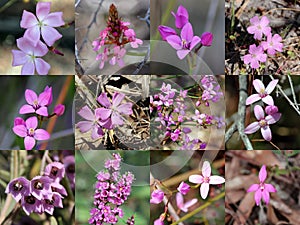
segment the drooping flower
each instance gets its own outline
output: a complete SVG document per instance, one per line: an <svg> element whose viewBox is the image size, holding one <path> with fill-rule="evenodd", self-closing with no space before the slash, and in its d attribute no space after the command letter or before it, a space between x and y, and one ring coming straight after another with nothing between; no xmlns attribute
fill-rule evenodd
<svg viewBox="0 0 300 225"><path fill-rule="evenodd" d="M36 142L36 140L48 140L50 137L50 135L46 130L42 129L36 129L38 125L38 121L36 116L28 118L25 122L25 126L24 124L18 125L13 127L13 132L17 135L21 137L24 137L24 145L26 150L30 150L35 146Z"/></svg>
<svg viewBox="0 0 300 225"><path fill-rule="evenodd" d="M181 194L186 195L190 190L190 186L184 182L181 182L177 189Z"/></svg>
<svg viewBox="0 0 300 225"><path fill-rule="evenodd" d="M275 113L271 115L267 115L265 118L265 114L263 108L259 105L255 105L254 110L255 117L258 120L248 125L244 130L245 134L250 134L254 133L258 130L260 129L263 137L266 141L271 141L272 137L272 133L270 128L269 125L272 124L276 123L281 117L281 113Z"/></svg>
<svg viewBox="0 0 300 225"><path fill-rule="evenodd" d="M225 180L223 177L216 175L211 175L211 167L209 162L208 161L204 161L202 168L202 175L193 175L189 176L189 180L191 183L200 184L201 184L200 189L200 194L203 199L204 199L207 197L209 190L209 185L212 184L221 184L225 182Z"/></svg>
<svg viewBox="0 0 300 225"><path fill-rule="evenodd" d="M17 202L19 202L24 195L28 195L30 192L29 185L30 187L30 181L23 177L19 177L10 181L6 188L5 193L10 193L16 201Z"/></svg>
<svg viewBox="0 0 300 225"><path fill-rule="evenodd" d="M45 167L44 174L45 175L53 179L54 181L59 182L60 182L65 175L65 168L63 164L59 162L54 162L49 164Z"/></svg>
<svg viewBox="0 0 300 225"><path fill-rule="evenodd" d="M250 45L249 49L249 53L251 54L246 54L243 58L243 60L245 64L249 64L250 63L251 68L255 69L259 68L260 65L259 62L266 62L267 58L267 56L264 52L263 47L259 45L260 46L256 46L256 44L252 44L254 45Z"/></svg>
<svg viewBox="0 0 300 225"><path fill-rule="evenodd" d="M54 192L52 195L46 197L42 202L44 211L51 215L53 215L54 209L56 207L63 208L62 197L60 194Z"/></svg>
<svg viewBox="0 0 300 225"><path fill-rule="evenodd" d="M46 196L51 195L52 193L51 187L52 179L47 176L35 176L30 182L30 192L33 196L39 200L41 200Z"/></svg>
<svg viewBox="0 0 300 225"><path fill-rule="evenodd" d="M249 105L257 101L261 100L265 103L269 105L274 105L274 102L272 96L270 96L270 94L275 88L279 80L277 79L272 80L267 86L265 89L265 87L261 80L257 79L256 79L254 80L253 81L253 85L258 94L253 94L249 96L246 100L246 105Z"/></svg>
<svg viewBox="0 0 300 225"><path fill-rule="evenodd" d="M189 15L187 9L181 5L180 5L177 10L177 13L171 12L172 14L175 18L175 24L178 29L179 29L183 28L186 23L188 23L189 17Z"/></svg>
<svg viewBox="0 0 300 225"><path fill-rule="evenodd" d="M188 208L189 208L195 204L196 204L198 200L195 198L190 200L185 203L184 202L183 196L179 191L176 195L176 200L177 206L180 210L184 212L188 212Z"/></svg>
<svg viewBox="0 0 300 225"><path fill-rule="evenodd" d="M158 29L162 38L162 40L166 41L166 38L171 35L175 35L177 34L175 30L172 28L167 26L161 25L157 27L159 28Z"/></svg>
<svg viewBox="0 0 300 225"><path fill-rule="evenodd" d="M47 54L48 50L47 46L45 44L38 40L35 47L27 38L22 37L22 38L17 39L17 47L21 50L12 50L13 57L12 66L18 66L23 65L21 70L21 74L24 75L34 75L35 71L36 70L39 75L47 75L51 67L48 63L41 58L39 57L42 57Z"/></svg>
<svg viewBox="0 0 300 225"><path fill-rule="evenodd" d="M197 44L201 41L200 37L196 36L194 36L192 25L190 23L186 23L183 27L181 31L181 35L180 37L177 35L171 35L167 37L166 38L167 42L175 49L177 50L177 55L179 59L182 59L186 57Z"/></svg>
<svg viewBox="0 0 300 225"><path fill-rule="evenodd" d="M154 204L158 204L163 201L164 196L164 192L161 190L158 189L154 190L151 194L151 196L150 203Z"/></svg>
<svg viewBox="0 0 300 225"><path fill-rule="evenodd" d="M21 200L21 204L25 213L29 216L32 212L35 212L41 214L43 212L43 208L42 201L37 199L33 195L29 194L30 195L25 195Z"/></svg>
<svg viewBox="0 0 300 225"><path fill-rule="evenodd" d="M209 32L204 32L201 36L201 44L204 46L211 46L213 39L213 34Z"/></svg>
<svg viewBox="0 0 300 225"><path fill-rule="evenodd" d="M52 46L55 42L63 36L53 27L59 27L64 25L65 23L62 18L63 14L62 12L58 12L50 13L51 2L38 2L36 6L36 16L32 13L25 10L23 12L22 19L20 23L21 27L26 29L24 36L27 39L31 42L35 47L40 40L41 35L43 39L48 46Z"/></svg>
<svg viewBox="0 0 300 225"><path fill-rule="evenodd" d="M262 17L260 21L258 16L256 16L250 19L251 27L250 25L247 29L248 33L253 34L254 34L254 38L260 40L262 39L262 35L265 34L267 37L271 32L271 28L268 26L269 22L268 18L265 16Z"/></svg>
<svg viewBox="0 0 300 225"><path fill-rule="evenodd" d="M265 50L267 50L267 53L271 55L275 55L276 51L281 52L282 52L283 44L281 43L282 39L280 35L279 34L275 34L273 37L271 33L267 36L267 40L262 42L261 45L264 49Z"/></svg>
<svg viewBox="0 0 300 225"><path fill-rule="evenodd" d="M267 166L263 165L260 170L259 173L259 179L260 183L258 184L253 184L248 188L247 192L255 192L254 198L257 206L258 206L262 198L266 204L268 204L270 200L270 192L277 192L276 188L271 184L269 184L265 183L267 175L266 167Z"/></svg>

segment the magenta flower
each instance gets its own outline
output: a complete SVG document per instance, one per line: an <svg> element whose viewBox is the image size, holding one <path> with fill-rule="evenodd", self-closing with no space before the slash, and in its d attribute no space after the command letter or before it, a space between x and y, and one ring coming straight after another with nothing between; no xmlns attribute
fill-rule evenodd
<svg viewBox="0 0 300 225"><path fill-rule="evenodd" d="M272 115L278 112L278 107L273 105L269 105L267 106L266 106L265 110L266 114L271 115Z"/></svg>
<svg viewBox="0 0 300 225"><path fill-rule="evenodd" d="M17 40L17 47L21 50L12 50L13 58L12 66L18 66L23 65L22 67L21 74L24 75L34 75L35 69L39 75L47 75L51 67L47 62L40 58L41 57L47 54L48 50L47 46L43 43L40 41L37 42L35 47L28 39L27 39L23 37L18 39Z"/></svg>
<svg viewBox="0 0 300 225"><path fill-rule="evenodd" d="M51 187L52 179L46 176L35 176L30 182L30 192L36 199L41 200L46 196L48 196L52 191L51 192Z"/></svg>
<svg viewBox="0 0 300 225"><path fill-rule="evenodd" d="M188 23L189 17L189 15L187 9L181 5L180 5L177 10L177 13L171 12L172 14L175 18L175 24L178 29L179 29L183 28L186 23Z"/></svg>
<svg viewBox="0 0 300 225"><path fill-rule="evenodd" d="M154 225L164 225L164 222L159 218L154 221Z"/></svg>
<svg viewBox="0 0 300 225"><path fill-rule="evenodd" d="M54 210L54 206L55 207L63 208L62 196L59 194L54 192L53 194L52 192L52 196L48 196L50 197L44 199L43 203L43 207L44 211L51 215L53 215Z"/></svg>
<svg viewBox="0 0 300 225"><path fill-rule="evenodd" d="M103 136L104 134L104 133L99 123L100 117L100 113L99 109L95 109L94 114L88 106L84 106L78 113L79 115L85 119L87 120L85 121L81 121L76 124L77 128L79 128L80 132L85 133L89 131L90 130L92 130L92 132L91 136L93 140L97 139Z"/></svg>
<svg viewBox="0 0 300 225"><path fill-rule="evenodd" d="M23 12L22 19L20 23L21 27L26 29L24 36L27 39L32 42L33 46L36 46L40 39L41 35L43 39L48 46L52 46L55 42L63 36L53 27L59 27L64 25L65 23L62 18L63 14L62 12L58 12L50 13L51 2L38 2L36 6L36 16L32 13L25 10Z"/></svg>
<svg viewBox="0 0 300 225"><path fill-rule="evenodd" d="M249 64L250 63L251 68L255 69L259 68L260 65L259 62L266 62L267 58L267 56L264 52L263 47L259 45L260 46L256 46L255 44L251 45L250 44L249 52L250 54L245 55L243 59L245 64Z"/></svg>
<svg viewBox="0 0 300 225"><path fill-rule="evenodd" d="M225 182L225 180L223 177L216 175L211 175L211 167L209 162L208 161L204 161L202 168L202 175L193 175L189 176L189 180L191 183L200 184L201 184L200 189L200 194L203 199L204 199L207 197L209 190L209 185L212 184L221 184Z"/></svg>
<svg viewBox="0 0 300 225"><path fill-rule="evenodd" d="M154 204L158 204L163 201L164 196L164 192L163 191L156 189L158 190L154 190L151 194L151 196L150 203Z"/></svg>
<svg viewBox="0 0 300 225"><path fill-rule="evenodd" d="M180 37L177 35L171 35L167 37L166 38L167 42L175 49L177 50L177 56L181 59L185 58L196 45L201 41L200 37L196 36L194 36L192 25L190 23L186 23L183 27L181 31L181 37Z"/></svg>
<svg viewBox="0 0 300 225"><path fill-rule="evenodd" d="M254 122L248 125L244 130L245 134L250 134L254 133L258 130L260 129L263 137L266 141L271 141L272 137L271 129L270 129L269 125L272 124L276 123L280 118L281 117L281 113L273 113L275 114L265 116L263 108L259 105L256 105L254 108L254 113L257 120L257 121Z"/></svg>
<svg viewBox="0 0 300 225"><path fill-rule="evenodd" d="M36 140L48 140L50 137L50 135L46 130L42 129L36 129L38 125L38 121L36 116L28 118L25 122L25 126L24 124L18 125L13 127L13 132L17 135L21 137L24 137L24 145L26 150L30 150L35 146L36 142Z"/></svg>
<svg viewBox="0 0 300 225"><path fill-rule="evenodd" d="M137 48L144 42L140 39L136 38L136 35L134 30L132 29L128 29L124 31L124 35L128 38L128 42L129 41L132 48Z"/></svg>
<svg viewBox="0 0 300 225"><path fill-rule="evenodd" d="M281 43L282 39L280 35L279 34L275 34L273 37L271 33L267 36L267 41L263 41L261 44L261 46L265 49L263 50L267 50L267 53L271 55L275 55L276 51L281 52L282 52L283 44Z"/></svg>
<svg viewBox="0 0 300 225"><path fill-rule="evenodd" d="M19 202L24 195L28 195L30 192L30 188L29 190L30 183L26 178L22 177L18 177L10 181L6 188L5 193L10 193L16 201L17 202Z"/></svg>
<svg viewBox="0 0 300 225"><path fill-rule="evenodd" d="M201 44L204 46L211 46L213 39L213 34L209 32L204 32L201 36Z"/></svg>
<svg viewBox="0 0 300 225"><path fill-rule="evenodd" d="M49 164L45 167L44 174L52 179L56 182L60 182L63 178L65 175L65 168L63 164L59 162L54 162Z"/></svg>
<svg viewBox="0 0 300 225"><path fill-rule="evenodd" d="M270 94L275 88L279 80L277 79L272 80L267 86L265 89L265 87L261 80L257 79L256 79L254 80L253 81L253 85L258 94L253 94L249 96L246 100L246 105L249 105L257 101L261 100L265 103L269 105L274 105L274 102L272 96L270 96Z"/></svg>
<svg viewBox="0 0 300 225"><path fill-rule="evenodd" d="M59 104L57 105L56 105L53 111L57 116L59 116L63 115L65 110L65 106L63 104Z"/></svg>
<svg viewBox="0 0 300 225"><path fill-rule="evenodd" d="M176 31L172 28L167 26L161 25L157 27L159 28L158 29L162 38L162 40L166 41L166 38L171 35L177 35Z"/></svg>
<svg viewBox="0 0 300 225"><path fill-rule="evenodd" d="M133 114L132 109L132 103L127 103L121 104L121 103L125 96L125 94L115 92L112 98L112 102L109 100L106 93L102 93L97 99L97 100L101 105L105 107L106 108L101 108L97 109L100 117L101 118L101 122L100 122L102 126L108 129L111 129L115 127L113 126L119 125L123 125L124 123L123 119L122 114L129 115Z"/></svg>
<svg viewBox="0 0 300 225"><path fill-rule="evenodd" d="M42 201L41 201L37 199L33 196L30 194L31 195L24 196L21 200L21 204L25 213L29 216L32 212L35 212L41 214L43 212L43 208Z"/></svg>
<svg viewBox="0 0 300 225"><path fill-rule="evenodd" d="M252 18L251 17L250 22L252 25L247 28L248 33L253 34L254 34L254 38L260 40L262 39L262 35L265 34L267 37L271 32L271 28L268 26L269 22L268 18L265 16L262 17L260 21L258 16L256 16Z"/></svg>
<svg viewBox="0 0 300 225"><path fill-rule="evenodd" d="M42 116L48 116L48 108L47 108L49 101L52 96L52 89L50 89L46 91L44 91L37 96L37 95L34 91L30 89L26 89L25 93L25 97L27 103L29 103L24 105L20 108L19 113L22 114L35 113Z"/></svg>
<svg viewBox="0 0 300 225"><path fill-rule="evenodd" d="M190 186L184 182L181 182L177 189L181 194L186 195L190 190Z"/></svg>
<svg viewBox="0 0 300 225"><path fill-rule="evenodd" d="M267 166L263 165L260 170L259 173L259 177L260 183L258 184L253 184L248 188L247 192L255 192L254 199L255 197L256 205L258 206L262 198L266 204L268 204L270 199L270 192L277 192L276 188L271 184L269 184L265 183L265 182L267 175L266 167Z"/></svg>
<svg viewBox="0 0 300 225"><path fill-rule="evenodd" d="M177 206L180 210L184 212L188 212L188 208L189 208L195 204L196 204L198 200L195 198L191 200L186 202L185 204L184 201L183 196L179 191L176 195L176 200Z"/></svg>

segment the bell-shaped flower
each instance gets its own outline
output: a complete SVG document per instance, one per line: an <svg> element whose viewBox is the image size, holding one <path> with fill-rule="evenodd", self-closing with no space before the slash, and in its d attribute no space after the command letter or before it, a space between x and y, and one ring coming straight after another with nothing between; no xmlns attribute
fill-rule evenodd
<svg viewBox="0 0 300 225"><path fill-rule="evenodd" d="M30 181L23 177L19 177L10 181L6 188L5 193L10 193L16 201L17 202L19 202L23 196L27 195L30 193L29 184L30 186Z"/></svg>
<svg viewBox="0 0 300 225"><path fill-rule="evenodd" d="M29 215L33 212L41 214L43 211L42 201L37 199L33 195L29 194L30 195L24 196L21 200L21 204L25 213L28 215Z"/></svg>
<svg viewBox="0 0 300 225"><path fill-rule="evenodd" d="M35 176L30 182L30 192L36 199L41 200L46 196L52 193L51 187L52 179L47 176Z"/></svg>
<svg viewBox="0 0 300 225"><path fill-rule="evenodd" d="M54 162L49 164L45 167L44 174L45 175L51 178L56 182L60 182L63 178L65 175L65 168L63 164L59 162Z"/></svg>

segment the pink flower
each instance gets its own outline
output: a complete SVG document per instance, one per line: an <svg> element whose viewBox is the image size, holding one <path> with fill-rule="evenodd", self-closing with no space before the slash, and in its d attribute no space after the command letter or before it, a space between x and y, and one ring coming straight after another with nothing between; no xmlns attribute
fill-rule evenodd
<svg viewBox="0 0 300 225"><path fill-rule="evenodd" d="M166 38L171 35L175 35L177 34L175 30L172 28L167 26L161 25L157 27L159 28L158 29L162 38L162 40L166 41Z"/></svg>
<svg viewBox="0 0 300 225"><path fill-rule="evenodd" d="M179 191L176 195L176 200L177 206L181 211L186 212L188 211L188 207L189 208L195 204L196 204L198 200L195 198L185 203L184 202L183 196Z"/></svg>
<svg viewBox="0 0 300 225"><path fill-rule="evenodd" d="M196 36L194 36L192 25L190 23L186 23L182 29L181 32L181 37L180 37L177 35L171 35L167 37L166 38L167 42L175 49L177 50L177 55L179 59L181 59L185 58L194 47L201 41L200 37Z"/></svg>
<svg viewBox="0 0 300 225"><path fill-rule="evenodd" d="M124 66L124 63L123 58L126 53L126 49L122 47L122 48L119 46L115 46L114 49L114 55L109 62L110 62L111 65L115 65L117 62L120 67Z"/></svg>
<svg viewBox="0 0 300 225"><path fill-rule="evenodd" d="M278 112L278 107L273 105L269 105L267 106L266 106L265 110L266 114L271 115L272 115Z"/></svg>
<svg viewBox="0 0 300 225"><path fill-rule="evenodd" d="M156 189L158 190L154 190L151 194L151 196L150 203L154 204L158 204L163 201L164 196L164 192L163 191Z"/></svg>
<svg viewBox="0 0 300 225"><path fill-rule="evenodd" d="M105 62L108 61L108 55L109 53L108 48L104 48L103 53L101 53L96 56L96 60L100 60L100 63L99 68L102 69L103 69Z"/></svg>
<svg viewBox="0 0 300 225"><path fill-rule="evenodd" d="M34 75L35 69L39 75L47 75L51 67L47 62L40 58L38 57L42 57L47 54L48 50L47 46L43 43L40 41L37 42L35 47L28 39L27 39L23 37L18 39L17 40L17 45L20 50L12 50L13 58L12 66L18 66L23 65L21 72L22 75Z"/></svg>
<svg viewBox="0 0 300 225"><path fill-rule="evenodd" d="M172 14L175 18L175 24L178 29L179 29L183 28L186 23L188 23L189 17L189 15L187 9L181 5L180 5L177 10L177 13L172 12Z"/></svg>
<svg viewBox="0 0 300 225"><path fill-rule="evenodd" d="M250 63L251 68L255 69L259 68L260 65L259 62L266 62L267 58L267 56L264 52L263 47L259 45L260 46L256 46L255 44L251 45L250 44L249 52L250 54L245 55L243 59L245 64L249 64Z"/></svg>
<svg viewBox="0 0 300 225"><path fill-rule="evenodd" d="M263 165L260 170L259 173L259 177L260 183L258 184L253 184L248 188L247 192L255 192L254 199L255 197L256 205L258 206L262 198L266 204L268 204L270 199L270 192L277 192L276 188L271 184L269 184L265 183L265 182L267 175L266 167L267 166Z"/></svg>
<svg viewBox="0 0 300 225"><path fill-rule="evenodd" d="M35 146L36 142L36 140L48 140L50 137L50 135L46 130L42 129L36 129L38 125L38 121L36 116L28 118L25 122L25 126L24 124L14 126L13 128L13 132L17 135L21 137L24 137L24 145L26 150L30 150Z"/></svg>
<svg viewBox="0 0 300 225"><path fill-rule="evenodd" d="M275 34L272 38L272 34L270 33L267 37L267 41L263 41L261 44L261 46L265 49L263 50L267 50L267 53L271 55L275 55L276 51L281 52L282 52L283 44L281 43L282 39L280 35L279 34Z"/></svg>
<svg viewBox="0 0 300 225"><path fill-rule="evenodd" d="M48 46L52 46L55 42L63 36L53 27L59 27L65 24L62 17L64 13L58 12L50 13L51 2L38 2L36 8L36 16L32 13L25 10L23 12L22 19L20 23L21 27L26 29L24 36L30 41L32 42L33 46L36 46L40 39L40 34L43 39Z"/></svg>
<svg viewBox="0 0 300 225"><path fill-rule="evenodd" d="M137 48L144 42L140 39L136 38L136 35L134 30L132 29L126 29L124 33L125 35L128 39L132 48Z"/></svg>
<svg viewBox="0 0 300 225"><path fill-rule="evenodd" d="M249 105L257 101L261 100L265 103L269 105L274 105L274 103L273 99L270 95L271 92L273 91L277 84L279 80L277 79L273 80L268 84L266 88L265 87L261 80L257 79L253 80L253 85L258 94L253 94L249 96L246 100L246 105Z"/></svg>
<svg viewBox="0 0 300 225"><path fill-rule="evenodd" d="M258 16L256 16L252 18L251 17L250 22L252 25L247 28L248 33L253 34L254 34L254 38L260 40L262 39L262 35L265 34L266 36L270 34L271 32L271 28L268 26L269 22L268 18L265 16L262 17L260 21Z"/></svg>
<svg viewBox="0 0 300 225"><path fill-rule="evenodd" d="M25 97L27 103L29 103L24 105L20 108L19 113L22 114L35 113L42 116L48 116L48 109L47 107L50 99L52 95L52 91L43 91L38 97L37 95L33 90L27 89L25 92Z"/></svg>
<svg viewBox="0 0 300 225"><path fill-rule="evenodd" d="M154 225L164 225L164 222L159 218L154 221Z"/></svg>
<svg viewBox="0 0 300 225"><path fill-rule="evenodd" d="M189 181L192 183L201 184L200 189L200 194L203 199L204 199L207 197L209 190L209 185L212 184L221 184L225 182L225 180L223 177L216 175L211 175L211 167L209 162L208 161L204 161L202 168L202 175L192 175L189 177Z"/></svg>
<svg viewBox="0 0 300 225"><path fill-rule="evenodd" d="M54 110L53 110L56 115L59 116L63 115L65 110L65 106L63 104L59 104L55 106Z"/></svg>
<svg viewBox="0 0 300 225"><path fill-rule="evenodd" d="M269 125L272 124L276 123L280 118L281 117L281 113L273 113L275 114L265 116L263 108L259 105L256 105L254 108L254 113L257 120L257 121L254 122L250 124L246 127L244 131L246 134L250 134L254 133L258 130L260 129L263 137L266 141L271 141L272 137L271 129L270 129Z"/></svg>
<svg viewBox="0 0 300 225"><path fill-rule="evenodd" d="M177 189L181 194L186 195L190 190L190 186L184 182L181 182Z"/></svg>
<svg viewBox="0 0 300 225"><path fill-rule="evenodd" d="M213 39L213 34L209 32L204 32L201 36L201 44L204 46L211 46Z"/></svg>

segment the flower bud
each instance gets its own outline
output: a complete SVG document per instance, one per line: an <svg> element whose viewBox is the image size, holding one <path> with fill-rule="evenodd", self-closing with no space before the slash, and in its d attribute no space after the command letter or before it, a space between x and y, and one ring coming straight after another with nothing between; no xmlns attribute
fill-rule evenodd
<svg viewBox="0 0 300 225"><path fill-rule="evenodd" d="M65 106L61 104L57 104L59 105L56 105L54 109L54 113L58 116L64 115L63 114L65 110Z"/></svg>
<svg viewBox="0 0 300 225"><path fill-rule="evenodd" d="M158 29L163 40L166 41L166 38L171 35L176 35L176 31L172 28L167 26L160 25L158 28Z"/></svg>
<svg viewBox="0 0 300 225"><path fill-rule="evenodd" d="M201 44L204 46L211 46L213 39L213 34L209 32L204 32L201 36Z"/></svg>

